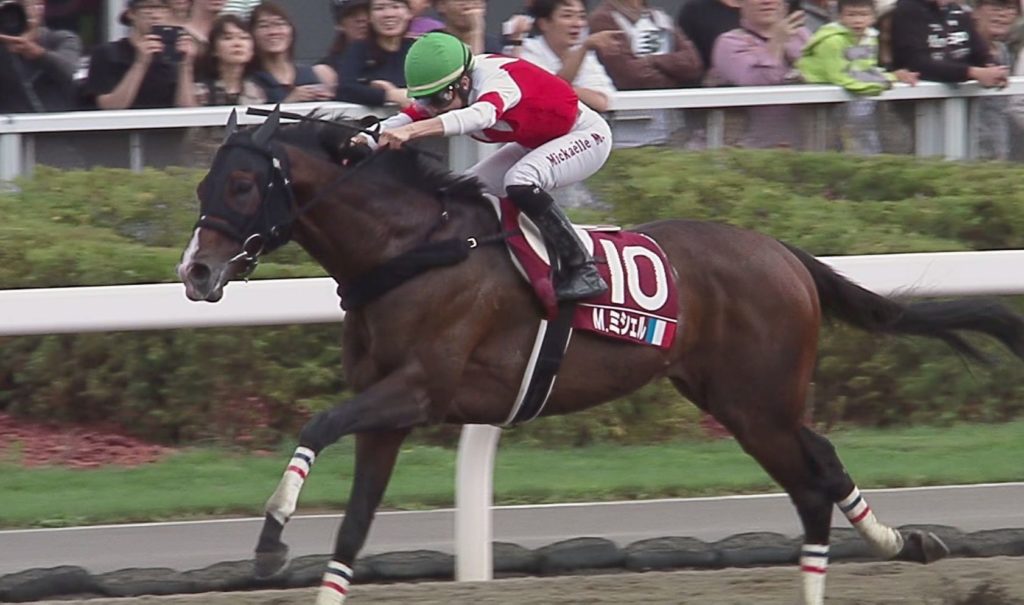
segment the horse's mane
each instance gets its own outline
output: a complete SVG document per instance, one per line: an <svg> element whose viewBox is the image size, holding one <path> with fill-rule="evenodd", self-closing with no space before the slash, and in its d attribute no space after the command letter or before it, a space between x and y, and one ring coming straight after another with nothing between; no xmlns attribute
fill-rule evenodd
<svg viewBox="0 0 1024 605"><path fill-rule="evenodd" d="M333 124L311 121L305 121L280 127L274 138L285 143L294 145L321 158L340 165L345 159L351 159L361 165L360 170L368 177L386 181L396 181L410 188L434 195L443 190L452 199L483 202L483 186L475 177L456 174L427 157L413 146L406 146L401 149L390 149L359 158L349 154L350 148L346 143L362 128L358 122L342 118ZM314 113L309 117L318 117Z"/></svg>

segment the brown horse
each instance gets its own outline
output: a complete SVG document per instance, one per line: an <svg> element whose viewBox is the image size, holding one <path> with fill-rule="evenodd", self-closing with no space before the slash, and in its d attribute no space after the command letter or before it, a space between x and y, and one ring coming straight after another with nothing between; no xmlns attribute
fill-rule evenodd
<svg viewBox="0 0 1024 605"><path fill-rule="evenodd" d="M190 300L218 301L226 283L250 271L259 255L294 239L348 292L359 293L344 322L344 367L358 395L312 418L300 433L300 444L270 501L256 551L258 573L269 576L284 566L288 552L280 537L316 455L345 435L357 435L356 466L350 499L316 603L343 603L354 564L387 485L401 445L412 429L434 423L502 424L514 403L542 309L514 268L503 245L466 245L499 233L499 223L474 180L427 167L414 150L388 150L365 159L350 156L348 129L315 124L280 126L277 111L260 128L229 134L198 190L202 214L178 270ZM980 353L955 331L975 331L998 339L1018 357L1024 356L1024 320L997 303L975 300L902 304L860 288L808 254L762 234L714 223L671 220L636 227L662 245L678 275L681 327L670 350L661 350L578 333L569 347L544 415L572 413L619 397L666 376L686 398L721 422L791 497L806 533L801 563L805 603L822 604L832 508L837 504L881 557L929 563L949 552L932 534L902 533L877 521L827 439L803 425L805 402L815 362L822 312L870 332L939 337L961 353L980 358Z"/></svg>

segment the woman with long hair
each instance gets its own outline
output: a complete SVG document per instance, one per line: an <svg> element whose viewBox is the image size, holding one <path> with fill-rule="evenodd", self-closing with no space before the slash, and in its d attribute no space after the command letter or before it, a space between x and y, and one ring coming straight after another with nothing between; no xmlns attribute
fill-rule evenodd
<svg viewBox="0 0 1024 605"><path fill-rule="evenodd" d="M213 23L209 40L209 48L200 65L199 78L196 85L197 95L200 104L209 106L224 105L241 105L262 103L266 101L263 91L253 82L246 77L246 70L254 55L254 46L253 39L247 28L247 24L238 15L229 14L218 17Z"/></svg>
<svg viewBox="0 0 1024 605"><path fill-rule="evenodd" d="M267 103L320 101L333 99L336 85L336 76L333 70L325 65L310 66L296 64L294 60L295 28L293 22L282 8L273 2L264 2L253 10L250 22L250 32L254 40L255 52L250 68L251 78L263 90Z"/></svg>
<svg viewBox="0 0 1024 605"><path fill-rule="evenodd" d="M382 106L390 102L403 108L412 103L406 93L404 61L413 41L405 37L412 17L408 0L370 0L370 30L368 38L364 41L353 43L344 54L332 66L341 77L337 93L337 100L369 106Z"/></svg>

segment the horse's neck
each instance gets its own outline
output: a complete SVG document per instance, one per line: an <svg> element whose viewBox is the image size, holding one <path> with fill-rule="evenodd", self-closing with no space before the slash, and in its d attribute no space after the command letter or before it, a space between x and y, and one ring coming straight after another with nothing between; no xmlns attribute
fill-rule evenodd
<svg viewBox="0 0 1024 605"><path fill-rule="evenodd" d="M345 283L365 273L388 260L411 250L427 241L455 237L485 236L498 230L496 218L485 205L462 200L441 200L416 189L396 184L351 182L343 184L302 214L293 233L294 238L338 283ZM297 156L292 163L296 195L300 208L323 193L338 173L329 162L303 154L300 161Z"/></svg>
<svg viewBox="0 0 1024 605"><path fill-rule="evenodd" d="M440 208L431 209L429 200L423 200L423 195L372 196L365 188L343 187L349 193L344 198L334 197L319 202L300 219L293 238L339 283L345 283L425 241L432 225L438 221L441 213ZM301 196L310 200L314 194Z"/></svg>

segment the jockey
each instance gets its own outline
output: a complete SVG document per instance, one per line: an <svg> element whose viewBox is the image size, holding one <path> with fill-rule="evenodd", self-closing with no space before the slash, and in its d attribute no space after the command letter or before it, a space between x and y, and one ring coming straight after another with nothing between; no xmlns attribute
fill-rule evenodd
<svg viewBox="0 0 1024 605"><path fill-rule="evenodd" d="M500 55L473 55L469 47L450 34L435 31L422 37L411 46L404 64L409 94L416 102L381 123L380 147L399 147L407 141L428 136L468 135L482 142L505 143L496 153L469 169L468 174L480 180L488 193L509 199L538 226L544 238L552 245L560 261L555 293L560 300L576 300L594 296L608 290L591 257L566 216L546 191L583 181L601 168L609 156L612 142L610 128L601 116L580 102L572 86L558 77L526 61ZM364 136L358 141L370 143Z"/></svg>

